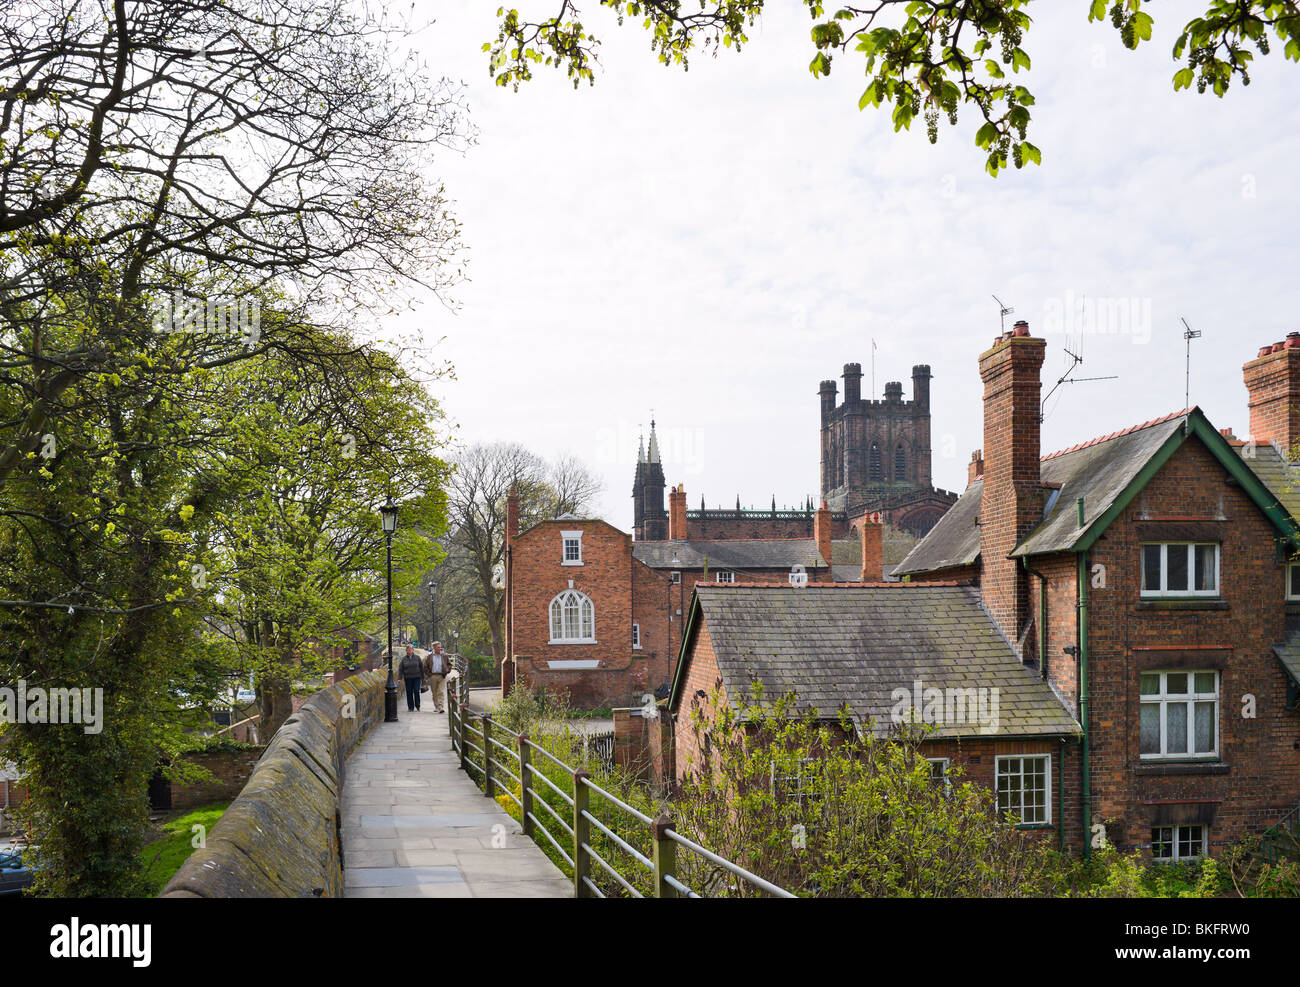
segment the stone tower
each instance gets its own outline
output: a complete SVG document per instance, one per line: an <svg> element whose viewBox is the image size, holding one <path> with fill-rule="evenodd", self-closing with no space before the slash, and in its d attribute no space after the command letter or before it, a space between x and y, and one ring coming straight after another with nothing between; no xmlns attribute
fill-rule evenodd
<svg viewBox="0 0 1300 987"><path fill-rule="evenodd" d="M654 421L652 419L648 451L643 444L639 447L633 491L634 511L633 536L636 541L655 541L668 539L668 516L665 506L665 493L666 483L661 461Z"/></svg>
<svg viewBox="0 0 1300 987"><path fill-rule="evenodd" d="M823 380L819 389L821 412L821 492L831 509L853 512L865 507L880 509L905 498L932 490L931 456L930 367L922 364L912 368L912 400L904 401L901 381L886 382L883 399L864 399L861 394L862 368L857 362L843 365L844 400L837 408L837 386L835 380Z"/></svg>

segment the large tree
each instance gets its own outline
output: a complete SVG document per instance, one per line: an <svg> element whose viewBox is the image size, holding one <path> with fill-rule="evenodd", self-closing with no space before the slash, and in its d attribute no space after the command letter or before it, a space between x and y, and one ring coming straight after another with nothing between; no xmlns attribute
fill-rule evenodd
<svg viewBox="0 0 1300 987"><path fill-rule="evenodd" d="M864 59L867 83L858 106L890 107L895 130L907 129L915 118L924 117L931 142L936 141L940 117L955 125L962 107L972 108L981 121L974 140L986 153L986 169L994 175L1008 164L1041 163L1041 151L1026 139L1034 98L1029 88L1016 81L1032 64L1023 42L1031 27L1031 0L880 0L860 5L825 4L820 0L802 0L813 20L810 38L814 53L809 67L814 76L828 75L837 54L855 54ZM1175 90L1192 87L1223 96L1234 79L1247 86L1255 54L1267 55L1277 41L1287 59L1300 61L1300 8L1294 0L1199 0L1203 7L1182 27L1173 49ZM574 83L593 82L600 41L585 25L575 0L537 0L550 14L532 21L513 8L502 8L498 38L484 45L498 84L517 86L532 76L533 65L563 66ZM765 6L764 0L699 0L698 9L679 0L597 0L623 23L625 17L638 21L652 36L651 48L662 63L686 66L695 50L716 53L722 47L740 49ZM1108 19L1131 50L1152 37L1151 0L1078 0L1079 14L1093 21Z"/></svg>
<svg viewBox="0 0 1300 987"><path fill-rule="evenodd" d="M174 694L191 686L212 655L201 631L214 606L213 557L226 520L265 505L228 480L230 442L240 425L226 413L245 396L229 376L242 364L273 360L279 377L299 385L356 379L349 368L368 351L352 329L361 308L417 282L442 290L457 232L438 187L424 177L431 145L459 141L465 132L454 89L393 58L400 26L345 0L56 0L0 8L0 539L0 681L104 690L101 732L88 734L77 724L28 723L0 730L27 777L29 823L40 845L39 882L51 894L114 896L139 890L139 852L147 820L146 783L159 752L177 744ZM303 455L319 489L331 467ZM284 476L260 459L268 486Z"/></svg>
<svg viewBox="0 0 1300 987"><path fill-rule="evenodd" d="M448 557L437 579L440 586L463 587L472 593L473 604L485 616L490 629L494 655L499 663L505 656L503 586L501 580L504 557L507 497L512 489L520 499L520 530L542 519L589 512L602 487L599 479L574 457L562 457L550 463L515 442L473 445L457 458L455 470L447 492L450 535Z"/></svg>

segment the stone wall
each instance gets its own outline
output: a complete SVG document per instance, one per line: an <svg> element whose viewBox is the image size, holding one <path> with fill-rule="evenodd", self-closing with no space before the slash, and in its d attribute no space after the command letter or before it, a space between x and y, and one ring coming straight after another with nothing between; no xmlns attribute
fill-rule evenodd
<svg viewBox="0 0 1300 987"><path fill-rule="evenodd" d="M339 806L344 765L359 739L382 717L386 673L378 670L353 677L316 694L287 720L268 745L246 785L208 836L206 847L196 850L162 891L162 898L274 897L337 897L342 895L342 863L339 836Z"/></svg>

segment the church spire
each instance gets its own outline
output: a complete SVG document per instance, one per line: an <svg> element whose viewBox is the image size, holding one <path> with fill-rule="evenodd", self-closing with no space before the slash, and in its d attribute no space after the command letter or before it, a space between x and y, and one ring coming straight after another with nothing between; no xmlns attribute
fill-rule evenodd
<svg viewBox="0 0 1300 987"><path fill-rule="evenodd" d="M649 443L648 462L655 463L660 462L660 456L654 420L652 417Z"/></svg>
<svg viewBox="0 0 1300 987"><path fill-rule="evenodd" d="M637 462L642 463L646 461L644 434L639 435L638 451L637 456Z"/></svg>

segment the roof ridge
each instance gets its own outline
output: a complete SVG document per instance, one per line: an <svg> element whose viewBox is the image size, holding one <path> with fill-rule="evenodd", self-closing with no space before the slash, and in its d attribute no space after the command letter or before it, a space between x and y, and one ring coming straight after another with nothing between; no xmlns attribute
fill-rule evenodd
<svg viewBox="0 0 1300 987"><path fill-rule="evenodd" d="M828 582L808 583L802 586L778 583L739 582L697 585L698 590L762 589L805 592L811 590L864 588L887 588L910 587L914 589L940 587L970 587L972 583L956 580L911 582L896 581L860 582Z"/></svg>
<svg viewBox="0 0 1300 987"><path fill-rule="evenodd" d="M1197 406L1192 406L1140 424L1080 443L1068 448L1051 453L1041 457L1040 462L1044 462L1130 434L1166 423L1174 419L1189 415L1192 411L1197 410Z"/></svg>

